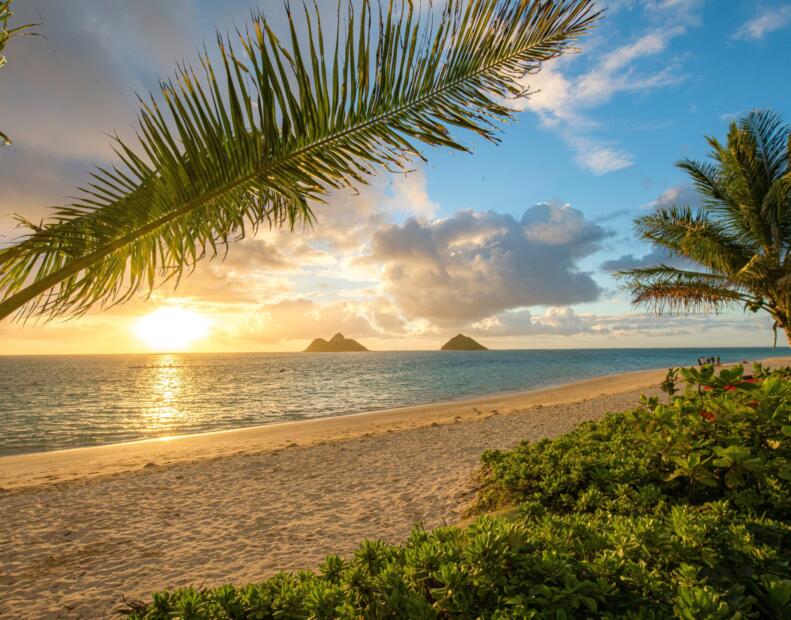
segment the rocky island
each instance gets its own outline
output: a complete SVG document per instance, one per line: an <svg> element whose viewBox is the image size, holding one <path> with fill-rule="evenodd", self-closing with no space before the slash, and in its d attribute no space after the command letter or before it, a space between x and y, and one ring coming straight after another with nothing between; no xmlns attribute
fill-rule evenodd
<svg viewBox="0 0 791 620"><path fill-rule="evenodd" d="M487 348L471 338L460 334L458 334L442 346L440 350L447 351L459 351L466 350L464 351L479 350L488 350Z"/></svg>
<svg viewBox="0 0 791 620"><path fill-rule="evenodd" d="M368 351L368 349L353 339L347 339L341 333L337 333L328 341L322 338L315 338L305 350L305 352L355 352Z"/></svg>

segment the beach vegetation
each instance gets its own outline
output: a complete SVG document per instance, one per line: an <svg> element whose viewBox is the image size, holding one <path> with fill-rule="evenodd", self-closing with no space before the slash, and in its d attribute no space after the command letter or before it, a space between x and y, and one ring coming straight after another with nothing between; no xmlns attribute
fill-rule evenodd
<svg viewBox="0 0 791 620"><path fill-rule="evenodd" d="M767 312L774 320L775 342L778 328L783 330L791 343L791 129L775 112L756 109L730 125L725 143L714 137L707 138L711 150L709 162L685 159L676 165L689 176L699 196L699 206L680 204L660 207L635 219L635 227L639 237L668 251L677 264L660 264L621 271L618 275L624 280L635 304L649 307L657 312L698 311L719 311L731 308L741 308L753 312Z"/></svg>
<svg viewBox="0 0 791 620"><path fill-rule="evenodd" d="M40 225L18 217L24 232L18 242L0 251L0 317L78 317L92 308L122 303L167 281L175 285L203 259L223 256L230 242L255 232L261 226L297 228L314 224L314 210L332 189L357 188L378 170L407 171L425 147L444 147L464 151L470 150L452 130L463 130L497 143L501 126L517 112L509 101L529 95L522 79L566 52L593 27L600 14L593 0L554 0L539 2L516 0L451 0L441 4L412 1L338 3L337 16L323 21L317 4L286 5L285 36L280 36L260 11L232 37L219 35L215 51L201 53L198 69L182 63L172 78L160 81L161 94L141 98L135 144L116 137L113 146L118 162L95 170L72 204L58 208Z"/></svg>
<svg viewBox="0 0 791 620"><path fill-rule="evenodd" d="M604 509L611 513L650 514L675 505L697 505L724 500L739 510L783 518L791 513L791 383L783 371L766 373L762 380L746 374L741 366L716 372L713 366L680 369L687 385L683 396L675 398L671 404L661 404L657 398L644 398L638 408L591 422L557 438L524 443L509 451L488 451L483 455L484 473L478 499L479 508L488 509L507 504L531 501L557 511L589 512Z"/></svg>
<svg viewBox="0 0 791 620"><path fill-rule="evenodd" d="M479 515L468 527L442 527L429 532L418 526L403 545L365 540L351 558L329 557L314 572L280 573L257 584L203 589L185 588L155 594L149 603L130 603L126 611L134 620L174 618L217 619L246 618L688 618L791 618L791 368L774 371L757 365L750 376L740 367L716 372L713 366L680 371L687 385L668 405L647 397L634 410L610 414L557 438L523 443L512 450L492 450L483 454L478 496L472 510Z"/></svg>
<svg viewBox="0 0 791 620"><path fill-rule="evenodd" d="M677 386L679 378L678 374L679 370L676 368L669 368L665 378L660 385L660 389L667 394L669 399L672 401L673 396L679 391Z"/></svg>

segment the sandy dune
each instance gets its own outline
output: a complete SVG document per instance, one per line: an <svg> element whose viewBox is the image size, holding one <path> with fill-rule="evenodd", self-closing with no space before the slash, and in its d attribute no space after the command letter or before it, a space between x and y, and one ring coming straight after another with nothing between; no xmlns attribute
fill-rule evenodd
<svg viewBox="0 0 791 620"><path fill-rule="evenodd" d="M125 596L135 598L166 587L254 581L278 570L311 567L328 553L347 554L365 537L378 537L394 543L403 539L416 521L430 527L458 520L470 498L470 481L484 448L512 446L522 438L535 439L562 433L584 420L633 405L643 391L652 393L665 372L653 371L602 378L539 391L309 422L303 422L191 437L0 459L0 616L11 618L67 617L78 618L106 617Z"/></svg>

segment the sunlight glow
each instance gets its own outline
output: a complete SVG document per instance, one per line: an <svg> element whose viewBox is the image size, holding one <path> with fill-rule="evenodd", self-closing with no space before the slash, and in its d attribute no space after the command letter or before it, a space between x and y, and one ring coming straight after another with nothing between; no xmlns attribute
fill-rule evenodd
<svg viewBox="0 0 791 620"><path fill-rule="evenodd" d="M205 317L194 311L182 308L172 307L165 307L141 318L135 323L134 330L138 338L147 344L149 348L155 351L171 352L185 350L195 341L205 338L209 334L210 321Z"/></svg>

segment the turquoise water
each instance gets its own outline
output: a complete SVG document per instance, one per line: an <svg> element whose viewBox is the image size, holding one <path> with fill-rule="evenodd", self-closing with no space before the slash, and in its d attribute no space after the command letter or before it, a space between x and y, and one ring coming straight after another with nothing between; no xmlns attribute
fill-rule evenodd
<svg viewBox="0 0 791 620"><path fill-rule="evenodd" d="M615 372L694 364L699 355L720 355L723 362L758 359L775 355L789 355L788 348L721 349L615 349L494 351L480 352L380 352L349 354L193 354L92 356L0 357L0 455L6 455L121 442L172 435L204 432L284 421L333 416L508 391L538 388Z"/></svg>

